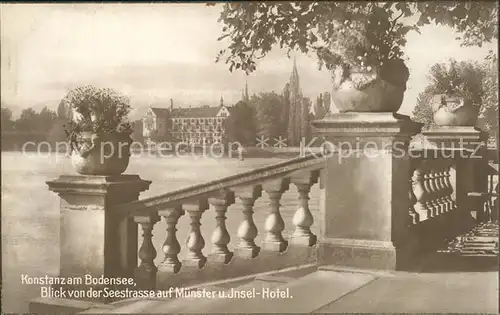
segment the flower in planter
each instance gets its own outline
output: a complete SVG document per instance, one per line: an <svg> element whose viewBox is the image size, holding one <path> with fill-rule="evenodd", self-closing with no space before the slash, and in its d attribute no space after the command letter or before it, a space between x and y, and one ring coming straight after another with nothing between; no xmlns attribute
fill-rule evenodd
<svg viewBox="0 0 500 315"><path fill-rule="evenodd" d="M485 72L479 63L471 62L460 62L451 59L446 63L439 63L431 67L429 77L431 82L427 90L434 95L431 101L431 107L433 112L434 120L438 125L475 125L485 92L483 85L485 76Z"/></svg>
<svg viewBox="0 0 500 315"><path fill-rule="evenodd" d="M130 111L129 99L111 89L105 88L97 88L91 85L77 87L70 91L63 99L61 103L73 111L72 120L65 124L66 132L69 138L71 145L71 150L83 153L95 148L95 143L99 142L101 138L112 134L117 136L125 141L130 142L130 135L132 132L132 126L127 120L127 116ZM94 140L84 136L84 133L90 133Z"/></svg>
<svg viewBox="0 0 500 315"><path fill-rule="evenodd" d="M69 124L69 133L73 132L80 133L85 131L100 135L108 133L126 133L130 134L132 131L130 123L127 120L127 116L131 109L129 99L111 89L105 88L97 88L88 84L87 86L78 87L70 91L62 101L63 104L70 107L74 111L73 119Z"/></svg>
<svg viewBox="0 0 500 315"><path fill-rule="evenodd" d="M89 85L75 88L69 92L62 101L63 105L71 108L74 112L73 119L65 125L71 146L72 161L78 173L85 175L115 175L123 173L127 167L129 162L132 127L127 118L130 108L129 99L111 89L99 88Z"/></svg>
<svg viewBox="0 0 500 315"><path fill-rule="evenodd" d="M438 104L438 108L449 104L452 110L464 106L470 106L476 108L481 107L481 101L485 92L482 84L485 76L485 72L479 64L475 62L461 62L451 59L446 63L435 64L431 67L429 77L431 81L430 85L434 93L441 96L441 104Z"/></svg>

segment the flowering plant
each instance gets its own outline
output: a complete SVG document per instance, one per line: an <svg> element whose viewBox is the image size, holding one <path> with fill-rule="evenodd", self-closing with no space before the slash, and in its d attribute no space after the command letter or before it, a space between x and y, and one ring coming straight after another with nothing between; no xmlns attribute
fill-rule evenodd
<svg viewBox="0 0 500 315"><path fill-rule="evenodd" d="M61 102L65 106L73 111L72 120L68 124L66 132L68 134L80 133L85 131L100 135L108 133L117 133L126 135L130 135L132 132L131 124L127 121L127 116L131 109L129 99L109 88L99 88L89 85L75 88L66 95Z"/></svg>
<svg viewBox="0 0 500 315"><path fill-rule="evenodd" d="M481 106L483 97L485 93L483 82L486 74L483 68L480 64L471 62L459 62L450 58L449 63L439 63L432 66L429 77L431 81L430 86L434 94L450 97L455 97L460 99L460 105L471 106L478 109Z"/></svg>
<svg viewBox="0 0 500 315"><path fill-rule="evenodd" d="M378 76L395 85L405 84L409 73L402 60L403 54L402 48L406 43L405 35L411 30L418 30L413 26L406 26L398 20L404 13L397 16L389 6L385 8L377 3L368 3L364 6L360 6L354 3L348 2L337 4L335 14L336 20L318 23L318 34L328 43L328 47L321 44L317 45L317 51L321 65L325 65L333 74L333 81L337 86L354 73L371 73L372 75L364 76L366 82ZM361 89L363 81L359 81L357 87Z"/></svg>

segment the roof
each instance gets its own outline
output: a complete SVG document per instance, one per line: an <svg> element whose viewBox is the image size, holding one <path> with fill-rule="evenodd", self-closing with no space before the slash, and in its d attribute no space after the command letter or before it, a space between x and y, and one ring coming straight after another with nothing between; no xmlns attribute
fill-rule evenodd
<svg viewBox="0 0 500 315"><path fill-rule="evenodd" d="M166 117L170 116L170 112L169 109L165 108L163 108L151 107L151 109L157 117Z"/></svg>
<svg viewBox="0 0 500 315"><path fill-rule="evenodd" d="M204 106L202 107L180 108L174 108L172 113L172 117L193 117L197 118L210 117L215 117L221 108L218 106L216 107Z"/></svg>

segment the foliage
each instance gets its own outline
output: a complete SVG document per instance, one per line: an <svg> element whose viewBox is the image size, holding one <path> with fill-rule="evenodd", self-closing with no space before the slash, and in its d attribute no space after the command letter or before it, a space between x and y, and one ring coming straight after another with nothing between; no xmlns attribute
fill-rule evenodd
<svg viewBox="0 0 500 315"><path fill-rule="evenodd" d="M347 1L337 2L325 1L311 2L261 2L225 3L218 21L223 23L222 34L218 40L230 40L227 48L220 51L216 60L224 60L230 71L239 69L249 73L256 69L256 60L264 57L276 44L289 51L297 49L304 53L312 51L317 54L320 66L325 65L328 69L343 68L337 75L346 76L350 69L372 71L383 77L390 79L394 69L401 67L402 49L406 43L405 35L413 30L418 32L420 27L432 23L447 25L460 32L463 45L480 45L498 37L498 4L492 1L406 2L355 2ZM413 25L404 24L402 19L419 13L419 20Z"/></svg>
<svg viewBox="0 0 500 315"><path fill-rule="evenodd" d="M435 126L433 116L432 99L434 95L442 93L458 94L463 96L472 95L473 100L473 106L479 106L478 126L492 135L498 137L498 59L495 54L491 53L481 64L476 63L464 62L459 63L455 61L450 62L451 67L444 64L437 64L432 67L430 72L432 77L431 83L426 88L423 92L419 94L416 105L413 111L413 120L424 123L424 130ZM459 89L454 87L459 85Z"/></svg>
<svg viewBox="0 0 500 315"><path fill-rule="evenodd" d="M284 117L283 112L285 105L281 96L274 92L267 92L265 93L261 93L252 97L251 103L255 104L256 110L256 115L257 131L259 135L269 138L278 138L279 136L283 136L286 131L286 123L289 117Z"/></svg>
<svg viewBox="0 0 500 315"><path fill-rule="evenodd" d="M312 104L311 100L307 97L303 97L301 101L301 108L300 106L301 112L300 123L299 128L300 126L300 141L308 141L310 138L312 133L311 126L310 122L312 118L311 111Z"/></svg>
<svg viewBox="0 0 500 315"><path fill-rule="evenodd" d="M459 62L450 58L449 63L439 63L432 66L430 70L430 87L435 94L443 94L451 96L457 96L466 100L465 105L470 105L476 107L480 107L484 93L483 84L485 73L483 68L480 64L471 62Z"/></svg>
<svg viewBox="0 0 500 315"><path fill-rule="evenodd" d="M423 130L429 129L435 126L433 115L433 111L431 103L434 95L434 91L432 86L427 86L425 90L418 95L415 108L414 106L412 121L413 119L415 122L424 123Z"/></svg>
<svg viewBox="0 0 500 315"><path fill-rule="evenodd" d="M1 130L4 131L11 130L13 127L14 122L12 120L12 111L8 108L1 107Z"/></svg>
<svg viewBox="0 0 500 315"><path fill-rule="evenodd" d="M254 107L248 102L241 101L234 105L231 111L231 114L227 120L226 131L227 129L227 137L230 142L236 141L242 145L251 146L255 145L256 135L256 112Z"/></svg>
<svg viewBox="0 0 500 315"><path fill-rule="evenodd" d="M498 137L498 121L499 117L498 110L499 105L498 100L499 87L498 80L498 57L492 53L484 60L486 61L482 64L485 74L484 79L482 84L484 89L478 122L481 128L489 132L494 137Z"/></svg>
<svg viewBox="0 0 500 315"><path fill-rule="evenodd" d="M89 131L99 135L105 133L121 133L129 135L132 131L131 124L126 120L127 116L131 109L129 99L111 89L105 88L99 88L89 85L75 88L69 92L61 102L65 107L74 110L74 120L69 123L70 132L76 132Z"/></svg>
<svg viewBox="0 0 500 315"><path fill-rule="evenodd" d="M330 105L330 94L327 92L323 93L319 93L321 94L318 96L314 105L314 109L313 111L314 115L314 119L318 120L324 118L328 111L329 111Z"/></svg>

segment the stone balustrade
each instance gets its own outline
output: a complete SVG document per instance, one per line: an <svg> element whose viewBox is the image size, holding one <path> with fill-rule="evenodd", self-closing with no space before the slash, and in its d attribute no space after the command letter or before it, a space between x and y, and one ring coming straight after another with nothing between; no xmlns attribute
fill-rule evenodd
<svg viewBox="0 0 500 315"><path fill-rule="evenodd" d="M133 217L135 222L139 224L143 232L143 236L138 255L140 262L135 274L141 285L149 287L172 285L172 275L180 273L186 268L188 275L194 270L203 270L208 264L213 268L218 268L223 265L239 265L235 260L249 260L256 258L263 252L278 254L274 259L282 260L279 254L284 252L291 246L298 248L303 247L307 248L316 244L317 238L311 231L313 217L309 208L309 193L312 186L318 182L320 172L324 165L324 159L312 155L291 160L211 182L168 193L164 195L123 204L113 208L112 212ZM280 213L280 199L293 184L298 192L297 209L292 221L285 223ZM257 227L253 219L255 203L264 193L270 198L269 213L263 227ZM241 222L238 227L236 235L230 236L226 226L226 215L228 207L238 202L241 209ZM189 218L189 233L185 243L186 253L182 261L179 256L182 242L177 237L177 225L180 217L185 215ZM162 248L154 249L152 231L155 224L161 222L161 218L165 222L167 234ZM216 226L211 235L203 235L200 228L202 219L209 210L215 212ZM298 265L310 262L311 253L309 248L306 256L297 255L297 259L288 261L288 265ZM294 232L287 241L282 234L286 224L294 224ZM245 263L236 274L254 274L255 269ZM259 232L265 234L262 244L256 244L255 240ZM153 263L156 255L162 255L165 259L157 266ZM212 251L206 254L205 250L207 240L212 242ZM272 262L273 258L267 255L268 271L275 266ZM214 276L212 271L206 271L204 277ZM233 241L234 252L229 251L228 246ZM180 276L184 283L189 280ZM214 280L221 276L217 275Z"/></svg>
<svg viewBox="0 0 500 315"><path fill-rule="evenodd" d="M329 116L312 124L330 146L321 154L311 154L239 174L173 191L154 197L138 200L139 193L151 184L134 175L108 176L63 176L48 183L50 188L61 195L61 276L91 273L97 276L134 276L141 287L160 288L189 285L306 264L333 264L351 267L377 269L404 269L422 249L426 249L457 235L476 221L469 212L475 202L469 193L482 189L488 179L483 175L484 159L474 160L468 148L456 148L451 145L464 137L470 140L480 139L479 133L473 129L451 128L424 133L433 145L443 139L444 147L431 146L419 150L409 149L410 138L420 131L420 125L411 121L408 117L389 113L342 113ZM293 187L297 194L296 210L292 218L284 220L281 203L283 195ZM320 193L319 221L314 223L309 201L311 188L318 183ZM255 223L255 203L264 196L270 200L263 226ZM239 220L236 233L228 233L227 215L238 210ZM155 247L154 227L159 226L166 231L163 245ZM179 220L185 220L189 223L187 239L178 239ZM213 220L215 227L208 234L199 227L208 220ZM319 225L319 236L310 231L315 224ZM284 230L291 225L293 231L285 236ZM260 234L262 242L256 240ZM139 231L143 237L138 240Z"/></svg>
<svg viewBox="0 0 500 315"><path fill-rule="evenodd" d="M414 225L434 217L441 215L450 211L454 211L457 207L454 194L455 190L451 177L454 171L454 159L450 158L440 157L441 158L421 159L414 159L412 166L413 173L410 179L411 183L409 197L410 195L410 208L409 212L410 220L410 224Z"/></svg>

